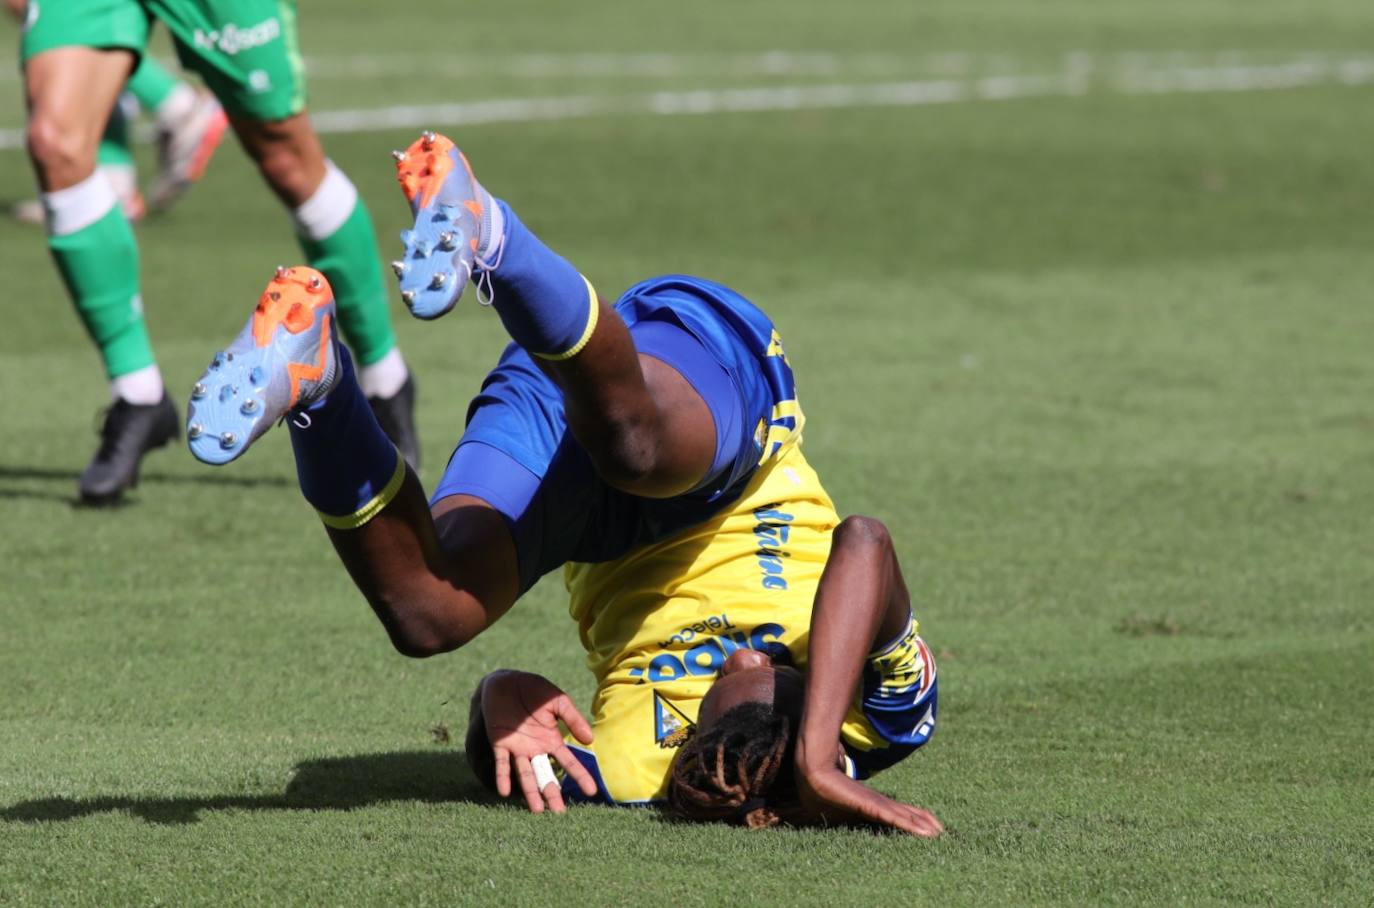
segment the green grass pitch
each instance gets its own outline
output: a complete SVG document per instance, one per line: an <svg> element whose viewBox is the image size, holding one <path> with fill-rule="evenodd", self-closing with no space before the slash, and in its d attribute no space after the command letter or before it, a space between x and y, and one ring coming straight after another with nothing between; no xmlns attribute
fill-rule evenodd
<svg viewBox="0 0 1374 908"><path fill-rule="evenodd" d="M762 303L782 326L808 415L807 448L842 512L874 513L891 525L943 676L942 728L930 748L876 780L880 790L934 809L950 830L936 843L851 831L750 831L672 824L652 813L592 808L538 817L480 794L458 755L472 683L496 665L541 670L587 704L591 686L557 581L546 582L468 650L420 663L393 654L297 492L285 433L273 433L243 462L212 472L177 447L151 456L130 505L108 512L70 506L105 386L35 230L0 221L0 516L0 904L626 904L1367 903L1374 888L1374 533L1374 306L1374 122L1362 70L1374 13L1356 0L942 2L767 0L616 4L418 2L396 7L341 0L301 9L316 112L495 98L609 97L628 112L453 129L485 181L610 294L651 273L682 270L723 279ZM286 219L235 148L223 150L203 183L173 213L140 226L146 311L165 375L180 398L216 346L235 332L274 266L298 258ZM796 109L659 117L630 110L646 93L1009 78L1074 69L1087 73L1080 91L1037 90L995 100L976 94L928 105L802 104ZM503 340L495 316L468 303L438 324L411 323L393 300L403 347L419 378L426 481L433 484L459 430L465 405ZM325 144L372 205L386 255L405 219L387 153L419 131L406 127L327 135ZM1120 80L1139 61L1168 70L1324 60L1304 84L1129 92ZM0 147L0 203L33 191L22 151ZM23 123L13 58L0 57L0 134Z"/></svg>

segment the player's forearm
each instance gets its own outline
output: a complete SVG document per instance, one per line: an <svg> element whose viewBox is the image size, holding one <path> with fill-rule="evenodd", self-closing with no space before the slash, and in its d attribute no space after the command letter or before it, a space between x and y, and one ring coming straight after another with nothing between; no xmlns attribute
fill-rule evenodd
<svg viewBox="0 0 1374 908"><path fill-rule="evenodd" d="M862 517L849 517L836 529L831 554L819 585L811 623L806 692L797 748L797 764L803 769L817 769L834 766L841 726L861 677L863 665L876 640L888 639L900 633L908 614L907 598L887 531L880 521Z"/></svg>

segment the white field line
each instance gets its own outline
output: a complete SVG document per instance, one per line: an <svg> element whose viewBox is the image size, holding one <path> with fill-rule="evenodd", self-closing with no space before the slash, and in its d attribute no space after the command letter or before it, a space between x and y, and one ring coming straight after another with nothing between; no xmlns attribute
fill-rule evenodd
<svg viewBox="0 0 1374 908"><path fill-rule="evenodd" d="M791 85L624 94L589 94L315 111L311 117L322 134L557 120L602 116L682 115L868 107L912 107L951 103L1085 95L1093 92L1126 95L1288 90L1325 84L1362 85L1374 83L1374 55L1342 58L1311 54L1281 62L1254 64L1227 61L1204 66L1184 59L1176 65L1160 65L1147 55L1114 56L1107 67L1087 53L1066 54L1058 71L1036 74L1004 74L888 82ZM0 129L0 149L22 147L22 129Z"/></svg>
<svg viewBox="0 0 1374 908"><path fill-rule="evenodd" d="M1296 58L1328 61L1343 55L1325 51L1284 51L1260 52L1233 50L1202 52L1129 50L1103 54L1080 50L1046 55L957 51L900 53L766 50L753 52L708 54L658 53L591 53L459 54L370 53L305 57L309 80L355 82L385 77L480 77L484 79L673 78L700 76L748 77L753 76L877 77L899 75L933 77L984 75L1017 75L1061 57L1096 58L1099 66L1114 63L1135 68L1168 68L1267 65ZM0 56L0 82L16 82L20 77L17 59ZM171 57L158 58L173 70L179 66Z"/></svg>
<svg viewBox="0 0 1374 908"><path fill-rule="evenodd" d="M353 82L384 77L479 77L487 80L508 79L672 78L710 76L742 77L759 76L878 76L899 74L931 76L967 75L975 66L983 71L1012 73L1027 68L1027 61L1016 55L960 52L900 53L769 50L728 54L634 53L536 53L497 55L473 54L451 55L392 53L373 53L305 57L308 79ZM17 60L0 57L0 83L20 80ZM171 69L179 68L172 57L157 58Z"/></svg>
<svg viewBox="0 0 1374 908"><path fill-rule="evenodd" d="M930 74L963 74L969 65L970 55L962 53L908 55L875 53L793 52L776 50L737 54L684 54L660 53L602 54L519 54L496 57L427 55L420 58L399 54L366 54L347 57L307 58L308 78L353 80L383 76L411 76L422 72L429 76L532 79L551 78L671 78L714 75L737 77L760 76L829 76L865 74L876 75L918 70Z"/></svg>

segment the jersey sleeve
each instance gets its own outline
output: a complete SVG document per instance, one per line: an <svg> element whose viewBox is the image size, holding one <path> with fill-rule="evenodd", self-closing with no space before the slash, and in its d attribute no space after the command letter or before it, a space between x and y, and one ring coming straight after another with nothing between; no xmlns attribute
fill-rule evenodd
<svg viewBox="0 0 1374 908"><path fill-rule="evenodd" d="M870 654L865 665L861 689L842 729L842 738L852 777L863 779L896 763L926 743L933 736L936 723L938 689L936 665L928 647L919 634L919 624L911 617L904 632L891 642Z"/></svg>

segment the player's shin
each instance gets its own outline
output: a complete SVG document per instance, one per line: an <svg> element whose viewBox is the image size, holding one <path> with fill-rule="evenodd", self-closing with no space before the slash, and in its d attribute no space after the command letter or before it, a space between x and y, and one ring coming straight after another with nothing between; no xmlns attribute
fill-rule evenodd
<svg viewBox="0 0 1374 908"><path fill-rule="evenodd" d="M288 417L300 489L326 525L338 529L354 529L370 521L399 494L407 469L394 444L382 430L355 377L348 351L339 349L341 373L337 384L321 399Z"/></svg>
<svg viewBox="0 0 1374 908"><path fill-rule="evenodd" d="M116 192L104 170L97 170L91 177L69 188L43 194L42 200L47 216L49 248L90 337L100 349L109 376L113 379L154 365L153 355L144 323L138 285L138 251L128 218L118 206ZM162 397L160 377L148 397L134 403L153 403Z"/></svg>
<svg viewBox="0 0 1374 908"><path fill-rule="evenodd" d="M476 279L480 289L488 289L494 306L511 337L528 352L543 359L557 361L569 358L584 349L596 326L598 303L594 287L567 260L553 251L522 223L506 203L497 200L497 204L504 217L504 238L489 268L479 260Z"/></svg>

